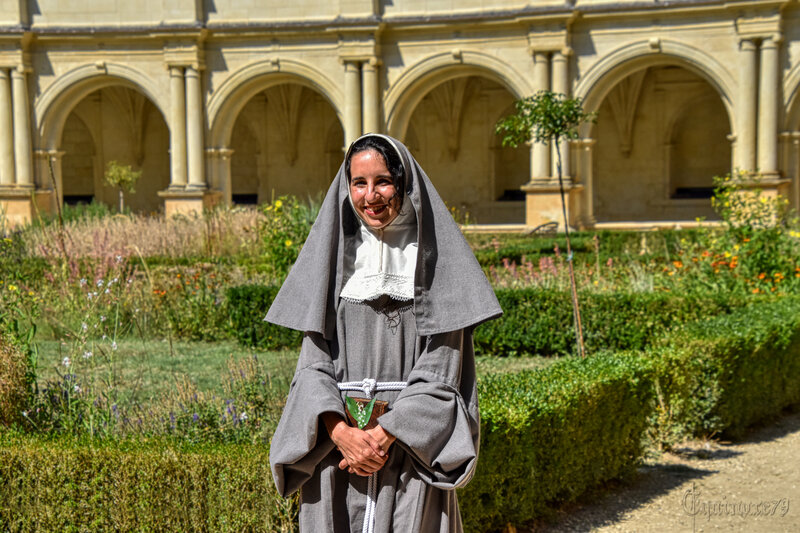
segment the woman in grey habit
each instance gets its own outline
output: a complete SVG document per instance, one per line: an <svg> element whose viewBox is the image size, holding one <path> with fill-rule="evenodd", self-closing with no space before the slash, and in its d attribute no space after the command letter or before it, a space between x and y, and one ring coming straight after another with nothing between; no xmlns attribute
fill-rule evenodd
<svg viewBox="0 0 800 533"><path fill-rule="evenodd" d="M269 311L265 320L306 333L283 415L271 443L270 460L278 491L285 497L300 489L300 531L368 532L454 532L462 530L455 489L465 485L473 475L479 453L479 420L472 339L474 326L501 315L500 307L472 252L433 185L405 146L388 136L370 134L354 142L328 192L317 219L296 262ZM346 396L389 402L384 412L363 429L348 423Z"/></svg>

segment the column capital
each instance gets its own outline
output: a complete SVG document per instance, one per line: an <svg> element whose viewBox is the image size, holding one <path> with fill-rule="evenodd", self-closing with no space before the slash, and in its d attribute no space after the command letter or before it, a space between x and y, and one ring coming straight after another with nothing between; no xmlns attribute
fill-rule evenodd
<svg viewBox="0 0 800 533"><path fill-rule="evenodd" d="M546 61L549 59L550 50L546 50L536 49L531 48L530 52L535 62Z"/></svg>
<svg viewBox="0 0 800 533"><path fill-rule="evenodd" d="M345 72L355 72L360 70L361 66L361 60L346 59L340 58L340 63L344 65Z"/></svg>
<svg viewBox="0 0 800 533"><path fill-rule="evenodd" d="M761 43L761 49L777 49L783 41L782 34L776 33L771 35L764 38Z"/></svg>
<svg viewBox="0 0 800 533"><path fill-rule="evenodd" d="M572 48L568 46L565 46L560 49L553 51L553 61L567 61L569 57L573 55L574 52Z"/></svg>
<svg viewBox="0 0 800 533"><path fill-rule="evenodd" d="M744 51L753 51L757 50L757 45L754 38L750 37L739 37L739 43L740 49Z"/></svg>

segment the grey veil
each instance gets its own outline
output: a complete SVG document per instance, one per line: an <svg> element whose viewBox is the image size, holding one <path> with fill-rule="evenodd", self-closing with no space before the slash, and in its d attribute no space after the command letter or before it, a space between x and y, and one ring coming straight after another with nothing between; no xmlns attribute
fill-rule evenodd
<svg viewBox="0 0 800 533"><path fill-rule="evenodd" d="M425 336L467 328L501 315L502 311L492 289L461 232L427 176L405 146L391 137L374 134L389 141L399 153L406 172L404 202L411 200L418 222L418 250L414 284L414 311L418 336ZM359 223L349 201L347 178L343 164L334 178L315 222L296 262L270 308L264 320L296 330L318 332L330 341L335 335L336 309L342 285L345 237L356 233Z"/></svg>

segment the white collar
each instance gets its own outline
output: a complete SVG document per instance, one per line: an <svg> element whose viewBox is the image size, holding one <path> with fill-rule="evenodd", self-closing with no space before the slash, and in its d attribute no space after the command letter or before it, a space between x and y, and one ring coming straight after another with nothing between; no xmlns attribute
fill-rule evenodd
<svg viewBox="0 0 800 533"><path fill-rule="evenodd" d="M346 239L344 254L344 283L339 297L350 301L361 302L375 299L385 294L398 301L414 299L414 278L417 254L417 220L411 202L405 201L398 216L387 226L378 230L371 229L358 217L360 227L354 236Z"/></svg>

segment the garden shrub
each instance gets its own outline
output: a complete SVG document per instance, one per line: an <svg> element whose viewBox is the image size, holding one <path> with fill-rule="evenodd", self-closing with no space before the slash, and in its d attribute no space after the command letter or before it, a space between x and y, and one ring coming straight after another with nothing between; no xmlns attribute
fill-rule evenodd
<svg viewBox="0 0 800 533"><path fill-rule="evenodd" d="M651 408L650 362L640 357L621 357L605 353L583 359L565 358L544 369L489 376L479 381L482 426L480 459L474 480L458 495L466 530L478 532L497 530L507 523L520 524L542 515L550 503L571 501L591 487L608 480L624 476L635 468L643 453L643 441Z"/></svg>
<svg viewBox="0 0 800 533"><path fill-rule="evenodd" d="M264 218L259 227L263 252L266 260L267 272L276 282L281 282L285 277L296 260L315 220L322 202L310 201L306 203L300 202L298 198L293 196L282 196L262 208Z"/></svg>
<svg viewBox="0 0 800 533"><path fill-rule="evenodd" d="M721 297L691 298L664 293L596 293L584 292L579 295L585 345L589 353L601 350L640 350L659 340L664 333L681 324L706 316L724 313L740 303ZM489 322L476 328L474 339L477 353L502 356L515 355L565 355L573 352L575 345L572 310L569 292L563 291L529 289L499 289L495 291L504 313L500 319Z"/></svg>
<svg viewBox="0 0 800 533"><path fill-rule="evenodd" d="M653 424L661 435L683 436L710 435L721 432L731 436L739 436L746 427L766 417L777 415L784 408L800 402L800 299L786 297L780 299L757 302L728 314L695 323L675 333L667 344L649 355L658 365L656 383L661 420Z"/></svg>
<svg viewBox="0 0 800 533"><path fill-rule="evenodd" d="M0 333L0 425L9 426L20 420L22 413L26 408L29 388L26 377L28 370L28 358L7 339Z"/></svg>
<svg viewBox="0 0 800 533"><path fill-rule="evenodd" d="M212 445L185 445L162 439L117 441L79 440L67 437L49 438L16 435L8 432L0 435L0 529L8 531L192 531L238 532L245 531L292 531L296 529L297 501L280 499L271 478L268 457L268 446L220 444Z"/></svg>
<svg viewBox="0 0 800 533"><path fill-rule="evenodd" d="M302 340L302 333L269 323L263 320L280 287L276 286L252 285L237 286L227 289L227 301L233 337L242 345L267 349L276 349L299 346Z"/></svg>

